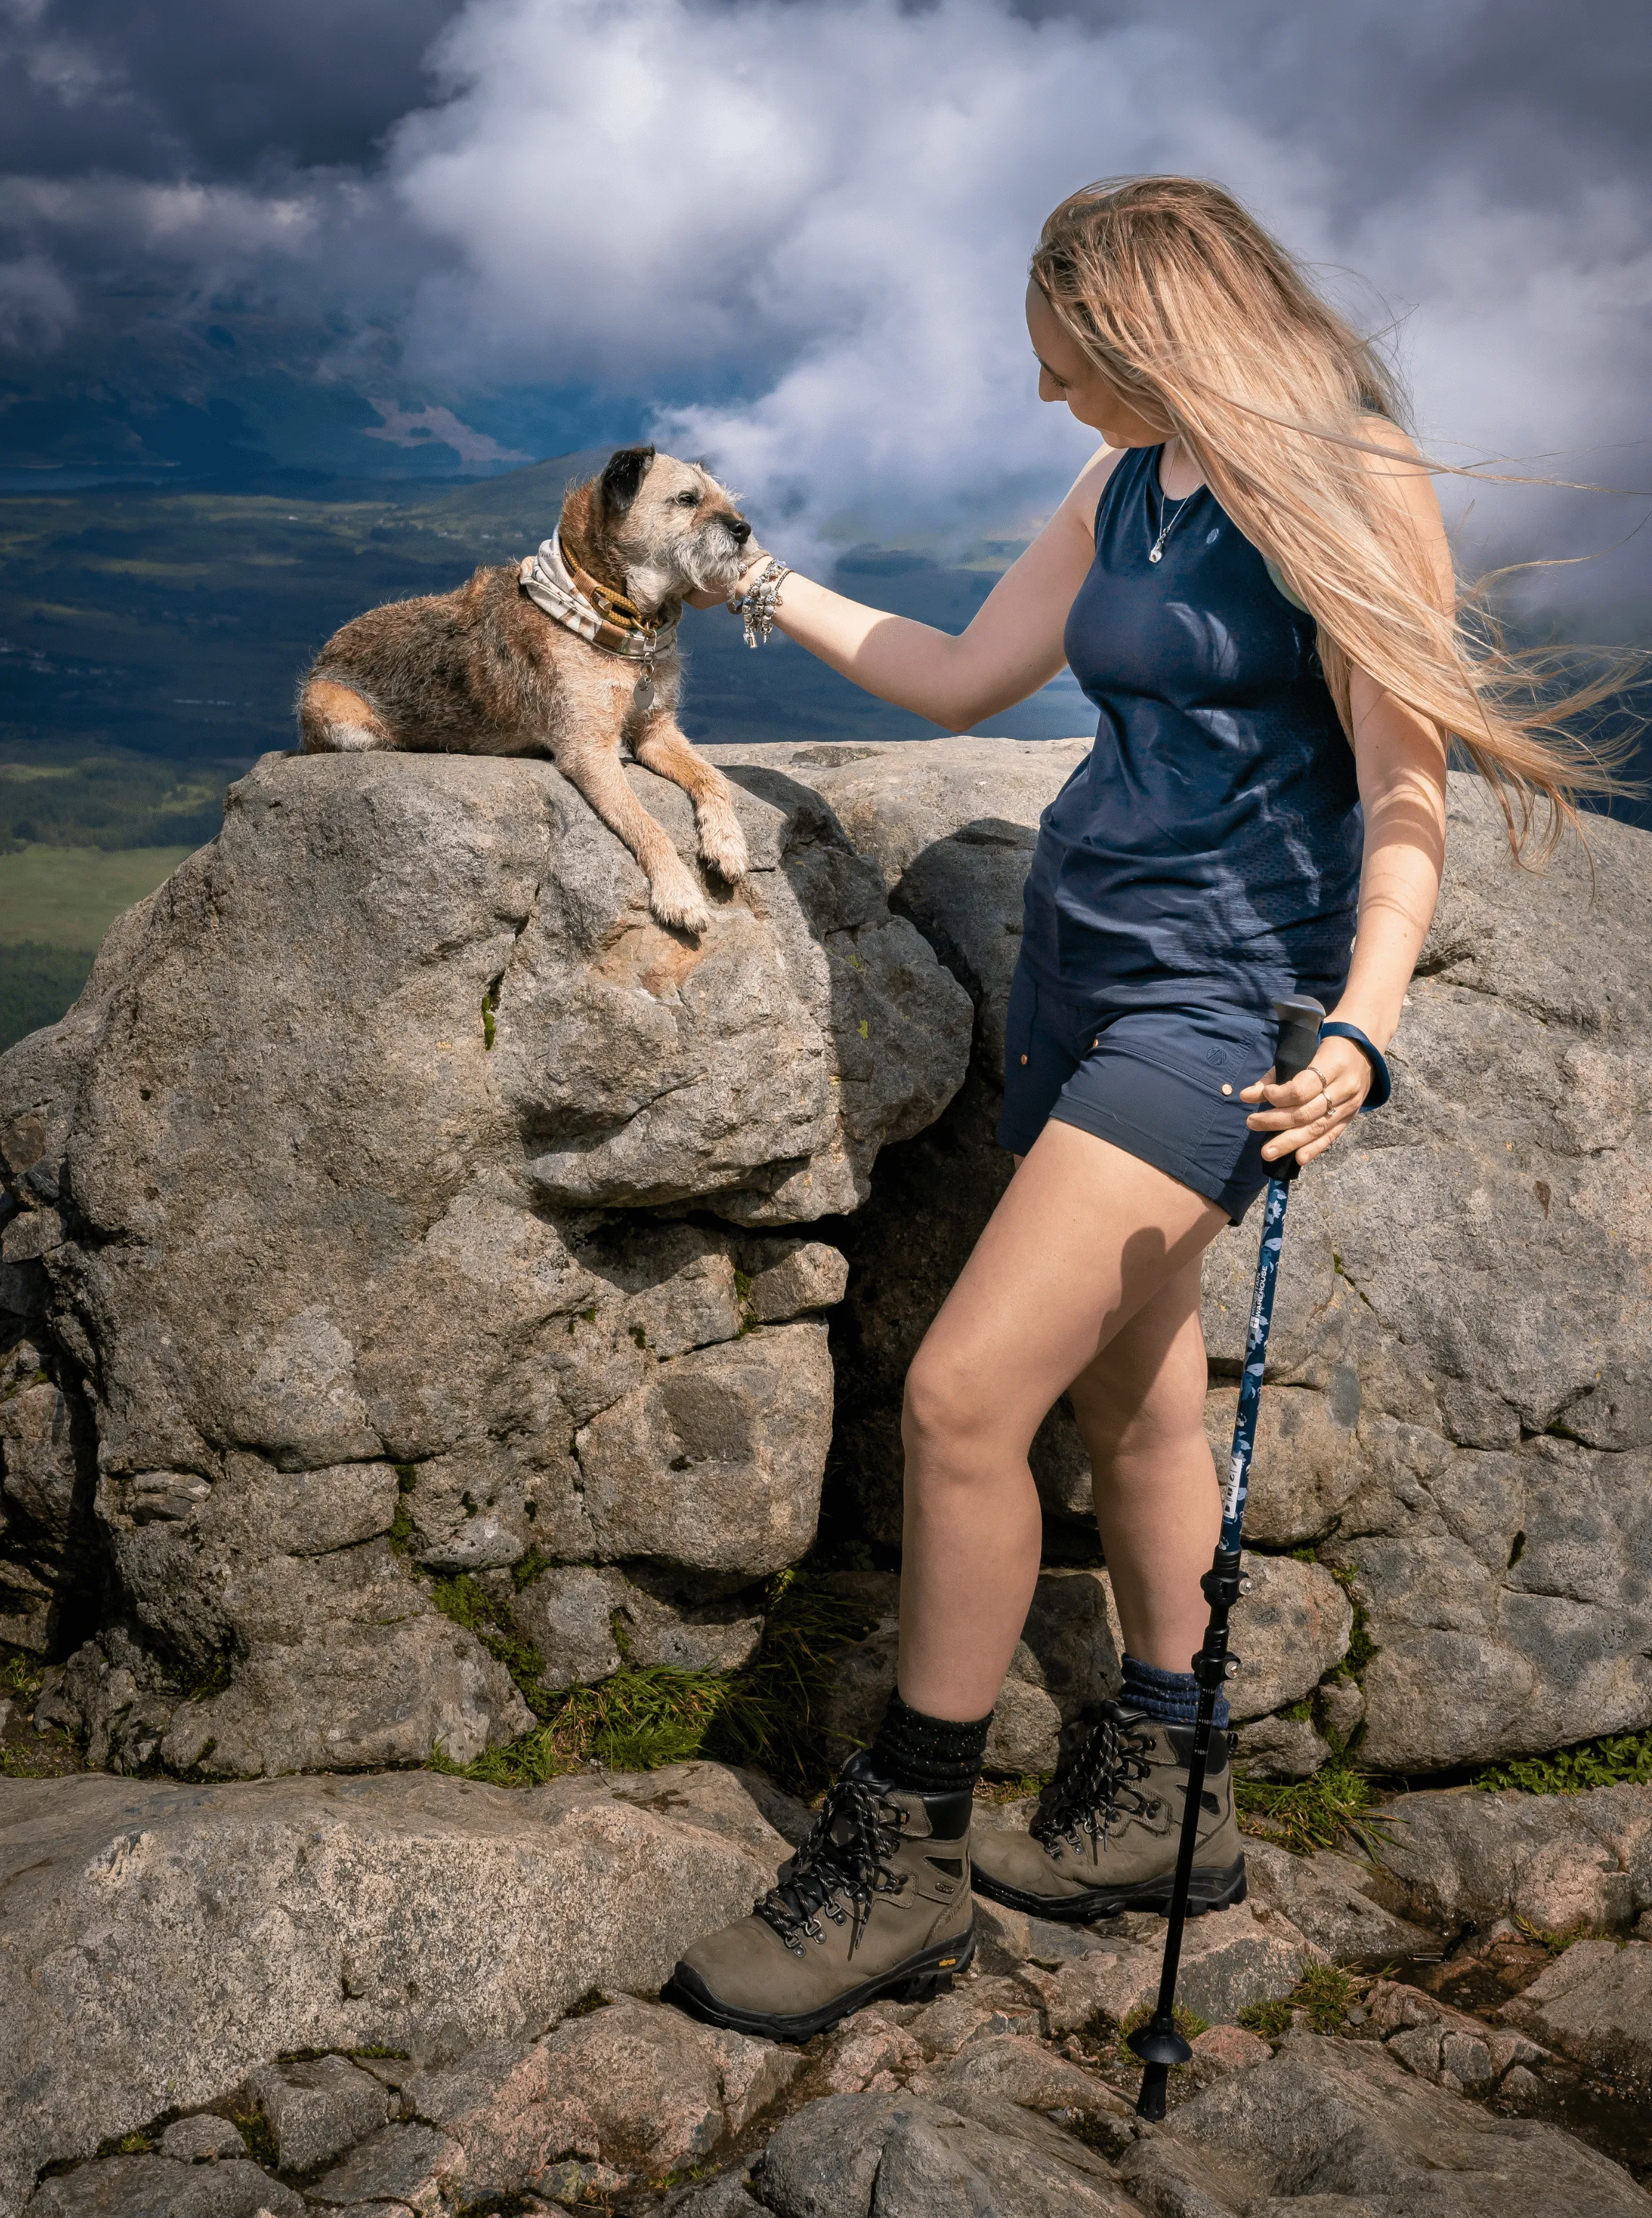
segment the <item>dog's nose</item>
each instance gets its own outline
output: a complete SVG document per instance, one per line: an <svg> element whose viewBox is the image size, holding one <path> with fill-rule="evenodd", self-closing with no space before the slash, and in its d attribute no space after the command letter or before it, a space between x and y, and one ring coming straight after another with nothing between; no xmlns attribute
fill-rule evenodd
<svg viewBox="0 0 1652 2218"><path fill-rule="evenodd" d="M751 536L752 528L743 517L729 517L724 520L737 545L743 546Z"/></svg>

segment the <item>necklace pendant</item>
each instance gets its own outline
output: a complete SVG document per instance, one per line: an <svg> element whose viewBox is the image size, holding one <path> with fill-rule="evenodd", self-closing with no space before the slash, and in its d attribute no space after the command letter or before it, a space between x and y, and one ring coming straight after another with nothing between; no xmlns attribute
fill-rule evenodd
<svg viewBox="0 0 1652 2218"><path fill-rule="evenodd" d="M1162 546L1155 546L1149 550L1148 560L1151 564L1157 564L1162 560Z"/></svg>

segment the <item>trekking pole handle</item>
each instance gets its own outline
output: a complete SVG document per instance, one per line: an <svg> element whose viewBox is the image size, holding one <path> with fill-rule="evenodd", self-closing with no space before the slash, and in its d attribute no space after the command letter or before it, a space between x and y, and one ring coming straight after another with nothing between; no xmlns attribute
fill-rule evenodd
<svg viewBox="0 0 1652 2218"><path fill-rule="evenodd" d="M1301 1074L1311 1063L1320 1042L1320 1029L1327 1016L1323 1006L1309 995L1295 994L1277 999L1271 1005L1279 1026L1274 1056L1275 1083L1284 1084Z"/></svg>

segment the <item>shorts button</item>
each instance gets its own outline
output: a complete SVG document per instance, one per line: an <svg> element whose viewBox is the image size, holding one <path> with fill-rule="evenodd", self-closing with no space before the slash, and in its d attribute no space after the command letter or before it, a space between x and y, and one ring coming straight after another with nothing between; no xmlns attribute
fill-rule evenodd
<svg viewBox="0 0 1652 2218"><path fill-rule="evenodd" d="M1025 1066L1028 1062L1028 1056L1024 1053L1020 1056L1019 1060L1021 1065Z"/></svg>
<svg viewBox="0 0 1652 2218"><path fill-rule="evenodd" d="M1092 1040L1092 1050L1098 1049L1099 1045L1099 1041L1098 1037Z"/></svg>
<svg viewBox="0 0 1652 2218"><path fill-rule="evenodd" d="M1234 1090L1231 1083L1224 1083L1220 1089L1224 1096L1230 1096Z"/></svg>

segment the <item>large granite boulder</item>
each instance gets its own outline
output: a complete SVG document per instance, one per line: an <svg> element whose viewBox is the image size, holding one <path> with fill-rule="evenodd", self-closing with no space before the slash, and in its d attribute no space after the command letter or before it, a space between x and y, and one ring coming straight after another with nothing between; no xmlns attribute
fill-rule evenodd
<svg viewBox="0 0 1652 2218"><path fill-rule="evenodd" d="M593 1987L652 1990L696 1936L746 1912L788 1850L729 1773L681 1766L667 1811L649 1781L583 1776L521 1794L423 1773L198 1786L98 1776L0 1783L0 2215L15 2212L42 2165L91 2153L161 2112L224 2097L251 2068L277 2054L333 2048L436 2054L537 2035ZM340 2142L374 2122L345 2107ZM325 2095L339 2113L340 2088L309 2088L312 2112Z"/></svg>
<svg viewBox="0 0 1652 2218"><path fill-rule="evenodd" d="M837 1251L783 1231L863 1202L877 1149L931 1121L962 1078L971 1005L807 785L761 768L736 773L753 871L697 939L657 926L633 859L548 764L395 755L269 757L230 791L223 833L113 927L76 1009L0 1063L0 1152L6 1166L0 1635L52 1656L83 1642L52 1704L90 1734L98 1761L229 1776L474 1756L531 1722L504 1668L436 1605L428 1577L554 1566L634 1566L658 1588L659 1642L799 1557L812 1541L832 1421L832 1369L819 1312L842 1292ZM678 789L630 770L643 800L691 852L692 823Z"/></svg>
<svg viewBox="0 0 1652 2218"><path fill-rule="evenodd" d="M1643 1298L1652 1236L1652 852L1643 831L1601 821L1539 870L1517 868L1478 782L1453 776L1446 883L1395 1046L1395 1095L1297 1188L1284 1257L1247 1533L1259 1548L1315 1550L1358 1606L1354 1654L1364 1691L1363 1761L1409 1774L1643 1727L1652 1720L1652 1316ZM870 1202L845 1228L852 1279L832 1328L839 1382L838 1458L865 1521L887 1541L898 1539L900 1386L912 1354L1005 1184L1010 1164L993 1146L1007 988L1019 944L1021 887L1041 811L1084 753L1084 743L947 740L926 743L724 749L720 760L761 764L814 784L883 874L893 910L911 919L972 994L977 1015L969 1077L940 1121L878 1161ZM1215 1241L1203 1277L1213 1438L1229 1427L1254 1258L1255 1221ZM1055 1545L1082 1547L1088 1472L1071 1421L1057 1408L1035 1442L1033 1463ZM1329 1721L1345 1738L1360 1711L1339 1688Z"/></svg>

